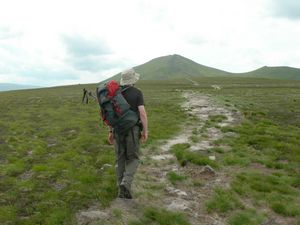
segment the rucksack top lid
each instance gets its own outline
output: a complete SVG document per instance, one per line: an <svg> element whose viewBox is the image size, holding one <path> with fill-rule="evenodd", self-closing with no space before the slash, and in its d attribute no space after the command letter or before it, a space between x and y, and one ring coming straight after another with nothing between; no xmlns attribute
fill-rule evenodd
<svg viewBox="0 0 300 225"><path fill-rule="evenodd" d="M120 86L118 82L114 80L112 80L108 82L106 86L106 87L108 91L108 97L112 97L116 95L116 91L120 88Z"/></svg>

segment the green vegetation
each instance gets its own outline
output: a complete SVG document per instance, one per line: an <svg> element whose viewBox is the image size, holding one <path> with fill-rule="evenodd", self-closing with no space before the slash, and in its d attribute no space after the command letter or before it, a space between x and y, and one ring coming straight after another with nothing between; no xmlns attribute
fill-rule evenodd
<svg viewBox="0 0 300 225"><path fill-rule="evenodd" d="M236 179L232 182L232 189L237 193L245 197L250 197L254 200L255 204L261 205L264 204L268 205L275 212L284 216L300 216L299 205L299 190L293 187L294 178L290 176L286 176L280 173L275 173L268 175L263 174L256 172L246 172L237 175Z"/></svg>
<svg viewBox="0 0 300 225"><path fill-rule="evenodd" d="M189 150L191 144L207 139L206 128L216 127L217 123L226 119L223 115L210 116L203 129L194 129L190 143L174 145L171 150L182 165L188 162L197 165L209 165L229 175L228 186L217 187L205 204L208 213L215 213L225 218L228 224L260 224L269 218L269 212L295 222L300 221L300 153L299 141L300 137L300 83L296 81L273 80L250 78L202 78L196 80L200 86L194 86L190 80L154 81L140 81L138 86L144 93L149 120L150 140L142 147L156 150L161 141L169 138L179 132L183 122L196 122L195 118L188 119L180 107L182 101L181 90L191 90L211 95L216 101L226 107L234 113L241 112L239 123L228 127L218 127L224 134L224 138L214 142L215 147L208 150L216 156L216 161L209 160L205 153L193 152ZM74 213L98 203L103 207L108 207L117 194L114 167L104 167L105 163L113 165L115 160L113 147L107 144L107 129L99 119L97 103L93 102L87 105L81 104L82 91L83 87L94 91L95 85L78 85L72 86L0 93L0 224L75 224ZM189 224L184 214L172 212L163 209L147 208L141 210L139 218L129 224ZM175 185L184 180L185 176L169 172L168 180ZM206 185L206 180L193 180L193 185L199 189ZM149 189L164 191L162 185L154 184ZM122 212L115 209L112 213L117 218L123 218ZM211 84L221 85L221 90L212 90Z"/></svg>
<svg viewBox="0 0 300 225"><path fill-rule="evenodd" d="M228 118L224 115L209 115L208 119L203 126L200 131L200 132L204 134L202 136L204 135L205 137L205 131L209 128L214 127L219 128L218 123L219 123L227 119Z"/></svg>
<svg viewBox="0 0 300 225"><path fill-rule="evenodd" d="M114 167L102 167L106 164L114 164L115 159L113 147L107 144L107 129L99 119L99 108L96 102L91 101L88 105L81 103L83 86L89 90L95 90L95 85L78 85L71 86L21 91L4 92L0 94L0 179L0 224L74 224L74 213L95 203L107 207L117 194L115 175ZM155 146L158 140L167 139L180 130L180 122L185 120L185 115L177 103L181 102L181 96L174 94L172 82L168 86L141 84L140 88L143 90L149 119L150 138L146 146Z"/></svg>
<svg viewBox="0 0 300 225"><path fill-rule="evenodd" d="M300 80L300 74L299 76L300 70L300 69L296 68L288 67L269 67L265 66L263 67L258 69L247 73L241 74L244 76L251 77L270 78L276 79L295 80Z"/></svg>
<svg viewBox="0 0 300 225"><path fill-rule="evenodd" d="M265 217L264 215L257 212L256 210L252 209L247 209L249 210L239 211L237 212L229 219L228 224L231 225L239 225L243 224L252 225L259 225L263 223L265 219Z"/></svg>
<svg viewBox="0 0 300 225"><path fill-rule="evenodd" d="M112 214L113 214L115 218L120 218L118 219L122 218L122 211L120 209L114 208L116 209L112 209Z"/></svg>
<svg viewBox="0 0 300 225"><path fill-rule="evenodd" d="M234 192L233 192L229 190L225 190L221 188L216 188L214 194L214 196L207 202L206 203L206 207L208 211L209 212L216 211L222 213L230 211L236 209L240 208L244 208L244 207L240 201L239 201Z"/></svg>
<svg viewBox="0 0 300 225"><path fill-rule="evenodd" d="M152 225L150 224L169 225L188 225L190 224L187 219L184 215L183 213L169 211L162 208L157 208L149 207L144 210L144 214L142 219L138 220L131 221L128 225L143 225L147 224Z"/></svg>
<svg viewBox="0 0 300 225"><path fill-rule="evenodd" d="M193 152L189 150L190 145L188 144L177 144L173 146L172 146L171 150L175 155L180 164L183 165L187 162L189 162L198 165L209 165L215 168L218 168L218 164L216 162L209 159L208 156L204 155L203 155L199 152Z"/></svg>
<svg viewBox="0 0 300 225"><path fill-rule="evenodd" d="M187 179L187 177L185 176L180 175L173 171L171 173L170 171L167 175L168 178L170 182L174 185L178 182Z"/></svg>
<svg viewBox="0 0 300 225"><path fill-rule="evenodd" d="M299 116L300 110L300 84L296 82L295 83L283 82L280 84L275 81L252 80L253 84L249 83L243 88L242 79L240 85L235 85L229 86L225 83L225 87L217 92L206 90L203 92L212 94L222 104L229 104L228 107L237 108L242 113L243 119L240 124L230 127L225 127L221 128L226 136L221 141L217 141L215 145L227 145L231 147L231 151L215 151L221 167L233 167L231 170L233 179L227 192L232 194L241 203L247 201L247 205L251 205L256 208L268 208L272 210L277 214L287 217L300 218L300 197L299 182L300 150L299 146L300 134L300 120ZM222 208L221 203L227 195L222 197L218 188L212 198L208 201L206 206L209 211L224 212L229 216L228 224L260 224L265 216L257 214L247 207L243 209L224 204L231 210L223 211L227 208ZM228 133L233 133L236 135L226 135ZM216 202L217 197L219 197L218 205Z"/></svg>

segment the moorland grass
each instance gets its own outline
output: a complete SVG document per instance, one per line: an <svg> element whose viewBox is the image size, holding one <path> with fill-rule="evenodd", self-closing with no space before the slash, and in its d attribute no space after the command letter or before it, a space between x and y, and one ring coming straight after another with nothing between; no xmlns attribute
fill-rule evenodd
<svg viewBox="0 0 300 225"><path fill-rule="evenodd" d="M252 225L258 225L262 224L265 220L266 219L264 214L258 212L254 209L249 209L242 211L238 211L233 214L229 219L228 222L229 225L239 225L243 224Z"/></svg>
<svg viewBox="0 0 300 225"><path fill-rule="evenodd" d="M170 225L189 225L188 219L186 217L183 213L179 212L174 212L161 208L147 207L146 209L145 207L143 214L143 218L142 218L138 220L134 220L129 222L129 225L139 225L149 224Z"/></svg>
<svg viewBox="0 0 300 225"><path fill-rule="evenodd" d="M75 224L74 215L77 211L99 202L105 208L116 197L115 174L113 167L103 167L104 163L114 165L114 148L107 143L107 130L99 118L97 105L94 101L87 105L81 103L82 91L83 87L93 91L96 85L90 84L21 91L0 92L0 197L0 224ZM172 150L181 162L189 161L199 165L209 165L220 168L225 167L233 167L232 180L229 190L217 189L207 204L210 212L220 213L227 218L229 224L239 224L242 220L256 225L263 215L253 213L252 209L243 205L244 200L258 208L267 207L282 216L299 219L299 179L300 101L300 83L296 82L262 79L240 78L203 78L198 80L199 86L193 86L189 81L142 81L137 84L143 90L149 119L150 141L143 146L150 149L158 146L161 140L166 139L179 132L182 122L188 122L195 118L187 120L187 116L180 107L182 101L181 94L182 90L198 91L211 96L234 112L240 110L244 119L236 126L221 128L224 133L233 132L237 135L227 136L216 144L230 146L231 150L224 151L221 147L210 149L218 154L217 161L208 160L206 156L189 151L189 144L177 145ZM172 220L177 215L158 209L148 209L136 223L141 225L143 221L160 224L169 224L169 220L176 224L189 224L181 213L176 222ZM215 126L216 121L225 118L210 118L208 127ZM194 135L201 133L201 137L205 137L205 130L193 130ZM212 90L211 84L221 85L221 90Z"/></svg>
<svg viewBox="0 0 300 225"><path fill-rule="evenodd" d="M199 152L193 152L189 150L190 144L186 143L182 143L184 144L177 144L172 146L171 148L171 152L174 153L177 159L182 166L188 162L192 163L196 165L209 165L215 168L217 168L219 167L217 162L210 160L207 155L203 155Z"/></svg>
<svg viewBox="0 0 300 225"><path fill-rule="evenodd" d="M226 190L222 188L217 187L214 191L214 195L213 196L210 200L206 202L206 208L208 212L216 211L222 213L223 213L234 210L235 209L243 209L244 207L243 205L238 198L235 193L229 190Z"/></svg>
<svg viewBox="0 0 300 225"><path fill-rule="evenodd" d="M169 181L174 185L178 182L182 181L186 179L187 179L187 177L182 175L180 175L173 171L169 172L168 171L167 176Z"/></svg>
<svg viewBox="0 0 300 225"><path fill-rule="evenodd" d="M252 204L260 208L268 207L276 213L288 217L299 217L300 199L299 182L300 154L300 148L299 144L300 136L300 119L299 115L300 111L300 83L287 81L282 83L270 80L254 80L246 85L242 80L236 80L230 85L225 82L222 89L216 92L211 90L206 89L200 90L205 93L213 95L215 99L233 111L239 110L243 116L241 123L234 126L220 128L225 133L230 132L236 135L225 136L222 140L217 142L218 145L230 145L231 151L217 151L220 166L236 167L235 172L232 174L233 180L228 191L238 194L237 198L242 202L246 199L251 199ZM246 208L242 210L235 209L226 213L230 215L229 224L259 224L261 217L253 216L254 220L250 219L253 214L250 209ZM216 192L208 202L207 209L214 211L220 211L221 204L217 202L214 210L211 206L211 202L216 198L217 194Z"/></svg>
<svg viewBox="0 0 300 225"><path fill-rule="evenodd" d="M92 101L88 104L81 104L83 86L89 90L95 90L96 85L90 84L21 91L0 92L0 126L0 177L0 224L75 224L74 215L78 210L86 208L94 204L100 204L106 208L117 195L115 172L114 167L102 167L106 164L113 165L115 160L113 147L107 144L107 129L100 120L99 107L96 102ZM175 93L172 83L165 86L158 84L154 86L142 83L140 87L143 90L149 119L149 128L150 134L148 143L143 146L156 146L158 140L166 139L178 132L180 128L180 122L185 120L185 115L179 106L182 96Z"/></svg>

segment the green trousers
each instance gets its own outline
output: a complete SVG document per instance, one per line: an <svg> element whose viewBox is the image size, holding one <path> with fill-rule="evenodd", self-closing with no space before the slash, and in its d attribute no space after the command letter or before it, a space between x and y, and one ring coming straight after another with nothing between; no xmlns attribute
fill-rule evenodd
<svg viewBox="0 0 300 225"><path fill-rule="evenodd" d="M119 187L122 183L128 190L131 190L131 185L139 163L139 154L140 130L140 126L135 126L126 133L121 135L119 134L114 134L114 142L116 157L116 168L117 180Z"/></svg>

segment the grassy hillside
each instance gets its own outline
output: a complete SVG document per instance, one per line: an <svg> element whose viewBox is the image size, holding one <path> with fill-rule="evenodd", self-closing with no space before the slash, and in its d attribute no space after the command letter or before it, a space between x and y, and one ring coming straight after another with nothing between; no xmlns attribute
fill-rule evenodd
<svg viewBox="0 0 300 225"><path fill-rule="evenodd" d="M247 73L243 73L240 75L250 77L271 78L276 79L295 80L300 80L300 69L289 67L268 67L266 66Z"/></svg>
<svg viewBox="0 0 300 225"><path fill-rule="evenodd" d="M180 79L190 79L202 77L220 77L218 76L226 77L249 77L266 78L277 79L296 80L300 80L300 69L288 67L263 67L259 69L249 72L245 73L232 73L205 66L197 63L191 60L179 55L175 54L156 58L150 61L138 66L134 67L137 72L141 74L141 80L157 80ZM115 75L111 79L120 80L120 74Z"/></svg>
<svg viewBox="0 0 300 225"><path fill-rule="evenodd" d="M229 187L216 184L214 194L207 196L207 202L203 202L203 207L208 215L223 218L230 224L260 224L266 221L272 223L272 219L278 218L286 224L300 224L300 170L300 150L299 146L300 132L300 82L245 78L198 78L199 86L194 86L192 82L185 80L139 81L138 86L144 93L149 119L150 140L142 149L157 149L160 140L167 139L180 130L180 126L186 122L199 123L193 118L189 118L179 106L183 100L180 90L187 90L209 95L225 107L232 110L239 110L244 118L237 126L223 127L222 132L229 134L224 139L216 141L215 146L209 153L214 153L217 159L214 163L219 173L227 175L230 183ZM114 148L107 143L107 130L99 120L98 106L94 101L87 104L81 104L82 89L95 90L95 85L77 85L71 86L24 91L0 92L0 224L76 224L75 214L79 211L94 206L102 208L108 207L116 195L114 167ZM146 224L140 221L162 224L178 219L174 224L190 224L182 219L182 214L170 213L155 206L149 209L147 201L133 224ZM189 152L188 144L173 146L180 157L208 157L201 153ZM171 180L178 185L188 178L189 174L182 178L175 174L169 174ZM152 193L157 193L158 184L164 191L163 182L152 186L139 188L153 188ZM195 187L205 186L206 179L193 182ZM198 134L195 130L195 135L203 135L193 141L205 140L205 130ZM212 84L222 85L221 91L210 88ZM210 118L207 128L215 126L213 122L216 118ZM120 218L123 212L115 211ZM223 148L224 144L230 147Z"/></svg>
<svg viewBox="0 0 300 225"><path fill-rule="evenodd" d="M143 74L142 79L149 80L173 79L198 77L217 76L226 75L227 72L219 70L209 67L201 65L191 60L176 54L174 55L166 56L157 58L139 66L135 67L136 71Z"/></svg>
<svg viewBox="0 0 300 225"><path fill-rule="evenodd" d="M170 55L156 58L149 61L141 65L134 67L135 70L142 75L141 78L143 80L160 80L193 78L194 77L220 76L224 76L228 74L227 72L201 65L191 60L176 54L174 55ZM113 79L120 79L120 73L112 78Z"/></svg>

